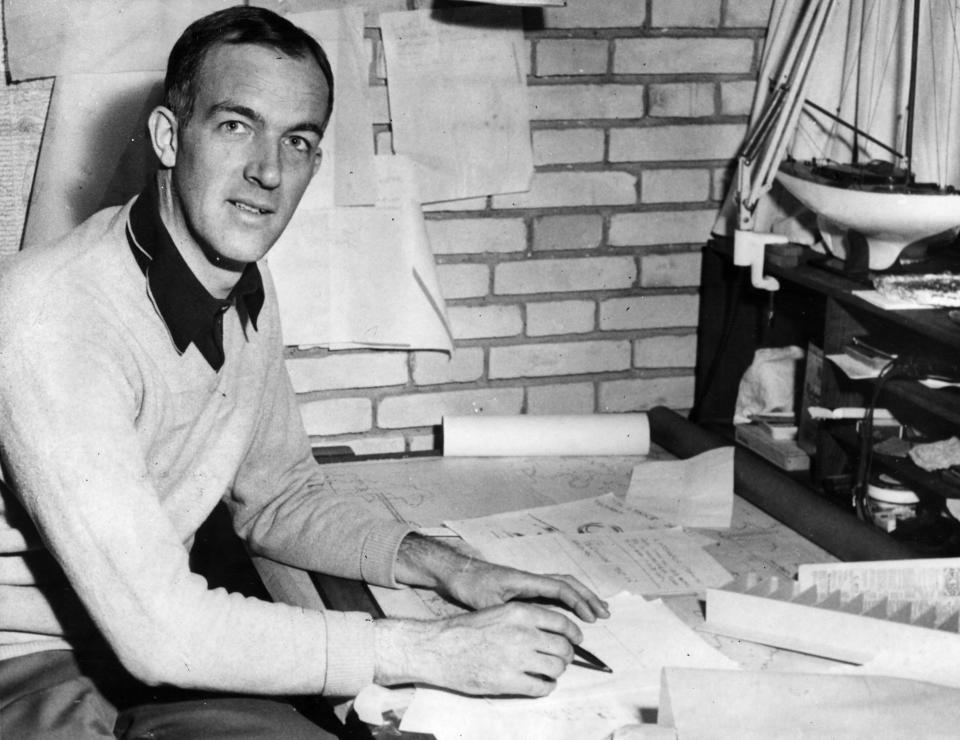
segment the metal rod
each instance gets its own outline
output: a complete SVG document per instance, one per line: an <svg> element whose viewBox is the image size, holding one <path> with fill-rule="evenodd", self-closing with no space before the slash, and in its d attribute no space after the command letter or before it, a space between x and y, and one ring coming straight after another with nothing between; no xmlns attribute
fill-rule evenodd
<svg viewBox="0 0 960 740"><path fill-rule="evenodd" d="M898 157L904 157L905 155L888 145L865 132L857 126L846 121L837 115L817 104L809 100L805 100L805 105L828 117L835 122L851 130L859 136L873 143Z"/></svg>

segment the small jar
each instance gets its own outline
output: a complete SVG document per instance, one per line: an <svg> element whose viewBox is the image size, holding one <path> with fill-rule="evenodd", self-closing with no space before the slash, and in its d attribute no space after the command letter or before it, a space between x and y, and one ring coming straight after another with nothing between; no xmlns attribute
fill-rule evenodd
<svg viewBox="0 0 960 740"><path fill-rule="evenodd" d="M894 531L900 522L916 517L919 499L916 493L906 487L898 481L884 474L879 474L868 484L864 504L866 519L879 528L889 533Z"/></svg>

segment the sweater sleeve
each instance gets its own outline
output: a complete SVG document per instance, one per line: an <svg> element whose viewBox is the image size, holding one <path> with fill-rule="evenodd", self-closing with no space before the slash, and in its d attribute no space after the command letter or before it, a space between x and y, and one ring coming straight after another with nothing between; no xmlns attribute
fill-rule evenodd
<svg viewBox="0 0 960 740"><path fill-rule="evenodd" d="M10 480L46 545L58 561L87 611L129 671L146 683L242 692L352 694L373 680L373 643L370 616L358 613L321 613L208 589L205 580L189 571L186 549L162 509L148 472L134 425L139 401L129 368L125 369L119 331L44 296L42 287L26 295L6 285L0 308L0 416L3 462Z"/></svg>
<svg viewBox="0 0 960 740"><path fill-rule="evenodd" d="M373 512L357 498L339 494L325 481L322 468L314 458L282 354L278 312L269 272L263 271L267 296L258 332L264 332L264 339L275 346L263 385L263 401L259 404L260 417L249 448L227 500L235 528L253 552L289 565L384 586L396 587L394 568L400 543L412 528L391 518L384 512Z"/></svg>

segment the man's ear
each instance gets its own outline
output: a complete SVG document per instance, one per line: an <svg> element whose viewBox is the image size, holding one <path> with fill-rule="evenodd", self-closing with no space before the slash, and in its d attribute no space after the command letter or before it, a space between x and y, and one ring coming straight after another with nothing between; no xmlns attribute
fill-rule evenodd
<svg viewBox="0 0 960 740"><path fill-rule="evenodd" d="M318 146L315 156L312 167L312 173L311 177L315 175L318 172L322 162L323 154L323 150Z"/></svg>
<svg viewBox="0 0 960 740"><path fill-rule="evenodd" d="M169 168L175 165L178 149L178 120L171 110L163 106L158 106L151 113L148 119L148 130L154 151L163 167Z"/></svg>

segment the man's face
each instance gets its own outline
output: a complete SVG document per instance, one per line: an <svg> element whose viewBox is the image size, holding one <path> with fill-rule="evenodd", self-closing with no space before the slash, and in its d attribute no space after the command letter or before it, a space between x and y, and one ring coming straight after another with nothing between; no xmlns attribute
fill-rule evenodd
<svg viewBox="0 0 960 740"><path fill-rule="evenodd" d="M264 256L285 228L320 161L320 130L329 106L329 88L314 58L295 59L265 47L246 44L219 46L210 51L201 66L196 103L188 124L179 128L176 157L173 173L173 224L168 224L181 248L200 251L207 261L227 266L253 262Z"/></svg>

